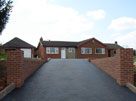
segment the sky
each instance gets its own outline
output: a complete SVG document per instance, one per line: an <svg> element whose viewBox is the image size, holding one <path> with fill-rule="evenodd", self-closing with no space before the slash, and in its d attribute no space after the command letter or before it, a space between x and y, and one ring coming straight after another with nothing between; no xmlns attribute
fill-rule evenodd
<svg viewBox="0 0 136 101"><path fill-rule="evenodd" d="M113 43L118 40L118 44L121 45L126 48L135 48L136 50L136 12L135 14L136 9L135 4L136 6L136 0L14 0L13 5L14 6L12 10L9 22L3 32L0 36L0 43L4 44L6 42L10 40L15 37L18 37L27 42L37 47L40 37L43 37L44 40L48 40L57 41L55 40L64 41L80 41L94 37L104 43Z"/></svg>

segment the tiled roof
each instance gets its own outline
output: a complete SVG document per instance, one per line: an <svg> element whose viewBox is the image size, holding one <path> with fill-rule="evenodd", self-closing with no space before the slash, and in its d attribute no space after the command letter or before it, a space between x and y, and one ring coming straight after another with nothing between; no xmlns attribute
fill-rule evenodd
<svg viewBox="0 0 136 101"><path fill-rule="evenodd" d="M4 48L36 48L34 46L16 37L15 38L11 40L3 45Z"/></svg>
<svg viewBox="0 0 136 101"><path fill-rule="evenodd" d="M114 49L123 48L123 47L117 44L105 43L103 44L107 45L109 48Z"/></svg>
<svg viewBox="0 0 136 101"><path fill-rule="evenodd" d="M77 47L77 46L82 44L87 41L91 39L86 39L88 40L84 40L79 42L75 42L61 41L42 41L42 44L47 47ZM112 44L104 43L104 45L105 45L112 49L122 48L124 47L120 47L122 46L116 44Z"/></svg>
<svg viewBox="0 0 136 101"><path fill-rule="evenodd" d="M42 43L43 45L49 47L47 46L54 47L78 47L76 46L80 43L78 42L74 42L60 41L42 41Z"/></svg>

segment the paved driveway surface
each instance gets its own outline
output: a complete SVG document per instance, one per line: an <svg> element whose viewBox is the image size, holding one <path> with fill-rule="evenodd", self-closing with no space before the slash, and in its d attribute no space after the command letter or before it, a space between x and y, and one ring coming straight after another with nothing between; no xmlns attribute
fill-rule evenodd
<svg viewBox="0 0 136 101"><path fill-rule="evenodd" d="M84 60L80 59L70 59L68 60L54 59L45 64L28 79L26 80L24 85L22 88L16 89L2 100L5 101L136 101L136 94L132 93L128 88L119 86L114 79L113 79L101 70L90 63Z"/></svg>

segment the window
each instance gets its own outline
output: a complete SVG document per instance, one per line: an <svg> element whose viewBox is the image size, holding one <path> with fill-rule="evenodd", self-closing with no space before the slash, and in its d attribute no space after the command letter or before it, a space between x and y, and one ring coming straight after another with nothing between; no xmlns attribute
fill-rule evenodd
<svg viewBox="0 0 136 101"><path fill-rule="evenodd" d="M116 50L112 51L114 52L114 57L116 54Z"/></svg>
<svg viewBox="0 0 136 101"><path fill-rule="evenodd" d="M81 48L81 54L92 54L92 48Z"/></svg>
<svg viewBox="0 0 136 101"><path fill-rule="evenodd" d="M68 52L71 53L75 52L75 48L68 48Z"/></svg>
<svg viewBox="0 0 136 101"><path fill-rule="evenodd" d="M59 49L55 47L47 47L46 49L46 53L49 54L58 54L59 53Z"/></svg>
<svg viewBox="0 0 136 101"><path fill-rule="evenodd" d="M96 48L95 51L96 54L105 54L105 48Z"/></svg>

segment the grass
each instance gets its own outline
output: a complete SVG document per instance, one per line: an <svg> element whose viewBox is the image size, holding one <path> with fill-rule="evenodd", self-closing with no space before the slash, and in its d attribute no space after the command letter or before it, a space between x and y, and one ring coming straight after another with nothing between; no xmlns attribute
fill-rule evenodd
<svg viewBox="0 0 136 101"><path fill-rule="evenodd" d="M0 60L7 60L7 58L6 53L2 53L1 55L0 53Z"/></svg>

